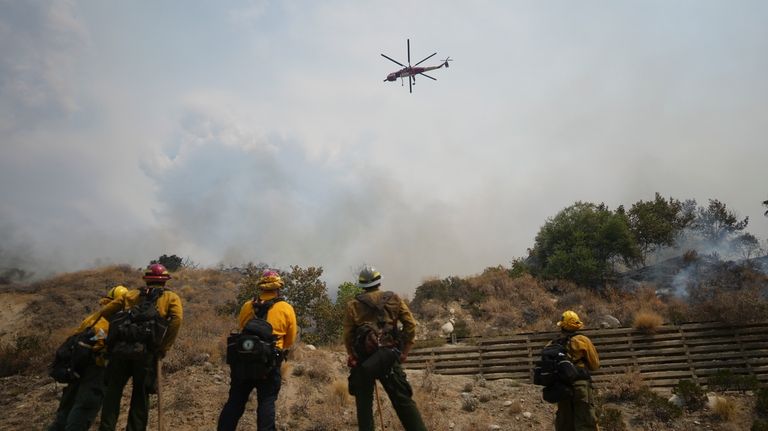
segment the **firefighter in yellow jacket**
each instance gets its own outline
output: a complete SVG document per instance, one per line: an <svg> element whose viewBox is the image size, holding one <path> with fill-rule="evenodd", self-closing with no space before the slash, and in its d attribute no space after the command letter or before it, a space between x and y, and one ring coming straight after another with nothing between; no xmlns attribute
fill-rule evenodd
<svg viewBox="0 0 768 431"><path fill-rule="evenodd" d="M104 347L109 327L108 321L95 313L86 317L74 333L80 333L89 329L93 329L93 361L85 367L79 379L64 388L54 422L49 426L48 431L87 431L100 409L104 392L104 375L106 363ZM106 296L98 302L103 306L115 299L120 299L128 290L125 286L119 285L110 289Z"/></svg>
<svg viewBox="0 0 768 431"><path fill-rule="evenodd" d="M157 361L163 358L175 341L183 319L183 312L181 300L177 294L165 287L166 282L172 278L166 268L160 264L152 264L147 267L143 277L147 286L127 292L121 299L112 301L99 311L100 315L111 320L112 334L108 340L109 360L106 379L107 385L102 408L99 431L114 431L119 417L122 394L128 379L132 379L132 391L126 431L144 431L147 426L149 411L149 394L155 390ZM118 323L116 313L126 311L135 318L123 322L136 326L130 330L123 330L123 325ZM145 334L151 332L149 337L158 342L126 338L131 332ZM141 326L152 322L161 322L163 324L153 323L151 327ZM155 333L156 328L162 328L163 334ZM114 336L115 344L110 343Z"/></svg>
<svg viewBox="0 0 768 431"><path fill-rule="evenodd" d="M396 293L380 291L381 275L374 267L366 267L360 272L358 286L366 290L347 303L343 327L343 338L348 355L348 364L351 368L349 382L349 392L355 396L359 431L374 431L374 425L372 405L376 380L380 381L406 431L426 431L421 415L412 397L413 393L401 365L407 358L415 339L416 322L407 305ZM402 324L402 329L398 328L398 322Z"/></svg>
<svg viewBox="0 0 768 431"><path fill-rule="evenodd" d="M229 396L220 413L216 431L234 431L244 411L251 392L255 389L257 394L257 431L272 431L276 429L275 420L275 405L281 386L282 379L280 371L280 365L290 347L294 344L297 334L297 320L293 307L281 297L279 290L285 283L276 271L268 270L263 273L258 282L259 293L257 298L247 301L241 308L238 321L241 333L247 333L255 317L267 322L265 337L273 336L277 352L261 352L265 354L277 355L277 359L273 359L263 370L258 370L249 363L239 364L232 364Z"/></svg>
<svg viewBox="0 0 768 431"><path fill-rule="evenodd" d="M559 402L555 422L556 431L598 431L598 426L595 405L595 396L591 378L578 379L572 384L573 392L572 397ZM588 371L596 371L599 367L599 359L596 349L589 338L576 332L584 327L575 311L568 310L563 313L561 319L557 324L560 328L563 336L569 337L567 349L571 362L586 371L584 375L589 376Z"/></svg>

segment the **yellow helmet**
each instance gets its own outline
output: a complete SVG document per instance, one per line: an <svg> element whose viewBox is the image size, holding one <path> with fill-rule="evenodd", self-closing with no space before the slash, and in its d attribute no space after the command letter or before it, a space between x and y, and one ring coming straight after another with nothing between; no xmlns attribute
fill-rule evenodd
<svg viewBox="0 0 768 431"><path fill-rule="evenodd" d="M112 288L111 288L107 294L107 298L111 300L118 299L125 295L128 291L129 290L125 287L121 285L118 285Z"/></svg>
<svg viewBox="0 0 768 431"><path fill-rule="evenodd" d="M263 291L268 291L280 289L284 286L284 282L277 271L271 270L265 270L260 278L257 283L257 286Z"/></svg>
<svg viewBox="0 0 768 431"><path fill-rule="evenodd" d="M570 310L566 310L562 315L561 321L557 322L557 326L561 327L561 329L568 331L575 331L583 328L584 324L580 321L579 317L576 312Z"/></svg>

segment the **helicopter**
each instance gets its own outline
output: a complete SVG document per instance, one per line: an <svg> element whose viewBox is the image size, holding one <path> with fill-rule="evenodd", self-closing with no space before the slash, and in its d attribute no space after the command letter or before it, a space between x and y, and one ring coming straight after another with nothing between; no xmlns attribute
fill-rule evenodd
<svg viewBox="0 0 768 431"><path fill-rule="evenodd" d="M417 66L438 53L436 52L430 55L413 65L410 62L410 42L407 38L407 46L408 66L401 63L382 53L381 56L403 67L403 68L395 72L388 74L384 82L391 81L389 82L396 81L399 77L401 80L401 85L405 85L402 80L407 76L409 79L409 92L412 93L416 75L421 75L436 81L437 79L424 73L425 72L445 67L449 67L449 61L453 60L449 57L444 59L440 65L436 66L417 67Z"/></svg>

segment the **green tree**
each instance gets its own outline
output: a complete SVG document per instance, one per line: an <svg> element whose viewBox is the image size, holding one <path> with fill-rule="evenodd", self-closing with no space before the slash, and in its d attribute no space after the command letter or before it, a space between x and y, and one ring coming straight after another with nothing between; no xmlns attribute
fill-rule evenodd
<svg viewBox="0 0 768 431"><path fill-rule="evenodd" d="M290 267L290 271L278 270L285 283L280 293L293 307L297 317L297 323L302 332L303 340L309 343L328 343L337 341L341 322L338 317L335 305L328 296L325 282L319 279L323 272L322 267L309 267L305 268L295 265ZM246 268L246 274L238 290L236 312L247 301L259 295L258 281L268 266L264 264L249 264Z"/></svg>
<svg viewBox="0 0 768 431"><path fill-rule="evenodd" d="M571 280L580 284L594 287L603 285L606 279L614 270L614 264L620 260L626 265L632 265L640 256L640 251L629 228L627 217L621 208L616 213L612 212L603 204L578 202L562 210L554 217L548 220L536 236L534 247L529 250L529 264L533 274L547 278L559 278Z"/></svg>
<svg viewBox="0 0 768 431"><path fill-rule="evenodd" d="M315 331L312 335L312 339L319 343L326 344L332 344L340 341L342 336L343 328L343 322L346 310L346 306L347 302L363 291L357 284L349 282L344 282L338 288L337 295L335 303L331 302L327 295L321 298L314 307L313 317L315 324Z"/></svg>
<svg viewBox="0 0 768 431"><path fill-rule="evenodd" d="M246 274L238 289L238 293L236 299L235 312L239 312L240 308L245 302L254 298L258 295L259 291L257 284L263 273L268 267L266 264L260 263L258 264L248 263L245 269Z"/></svg>
<svg viewBox="0 0 768 431"><path fill-rule="evenodd" d="M342 315L348 301L352 299L360 293L365 291L355 283L349 282L343 282L338 288L336 300L336 306L342 310Z"/></svg>
<svg viewBox="0 0 768 431"><path fill-rule="evenodd" d="M734 212L728 209L725 204L716 199L709 199L709 204L706 208L702 207L698 208L695 219L692 226L704 239L716 244L729 239L733 235L742 231L747 227L749 218L747 217L740 221Z"/></svg>
<svg viewBox="0 0 768 431"><path fill-rule="evenodd" d="M632 205L627 214L630 229L641 252L643 264L648 254L663 247L673 247L682 231L691 224L695 217L691 211L687 211L684 203L671 197L667 200L657 192L653 201L639 201Z"/></svg>
<svg viewBox="0 0 768 431"><path fill-rule="evenodd" d="M281 293L292 305L296 313L298 323L300 327L306 329L314 327L316 320L315 312L330 303L327 293L326 283L319 279L323 272L323 267L312 267L302 268L297 265L292 265L290 271L286 273L281 271L281 275L285 283Z"/></svg>
<svg viewBox="0 0 768 431"><path fill-rule="evenodd" d="M170 256L164 254L157 259L150 261L150 264L154 264L158 263L162 265L169 271L175 271L182 267L183 259L175 254Z"/></svg>

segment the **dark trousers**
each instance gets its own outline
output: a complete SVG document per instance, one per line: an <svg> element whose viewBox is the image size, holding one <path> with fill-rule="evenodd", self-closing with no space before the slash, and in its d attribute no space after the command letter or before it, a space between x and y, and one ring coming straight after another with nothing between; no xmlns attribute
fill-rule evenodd
<svg viewBox="0 0 768 431"><path fill-rule="evenodd" d="M99 431L114 431L116 426L120 411L120 406L123 390L129 378L132 379L132 391L126 431L142 431L146 430L149 412L149 389L155 383L156 363L154 355L147 355L141 359L131 360L116 358L110 360L106 373L106 379L107 385L102 408L101 420Z"/></svg>
<svg viewBox="0 0 768 431"><path fill-rule="evenodd" d="M426 427L423 422L418 409L412 398L412 389L400 364L396 362L390 373L379 379L391 402L405 431L426 431ZM355 398L359 431L374 431L373 402L375 380L362 379L357 382L357 387L355 391Z"/></svg>
<svg viewBox="0 0 768 431"><path fill-rule="evenodd" d="M233 377L230 385L229 396L219 416L217 431L235 431L238 423L245 410L246 404L254 387L257 393L257 431L272 431L276 430L275 421L275 405L281 386L280 368L276 367L263 379L237 379Z"/></svg>
<svg viewBox="0 0 768 431"><path fill-rule="evenodd" d="M564 400L558 403L558 409L556 415L555 426L556 431L598 431L594 394L591 381L585 380L580 380L573 383L573 388L574 394L572 398Z"/></svg>
<svg viewBox="0 0 768 431"><path fill-rule="evenodd" d="M95 418L101 406L104 393L104 368L91 363L84 371L78 381L68 384L63 390L62 395L55 419L47 431L87 431Z"/></svg>

